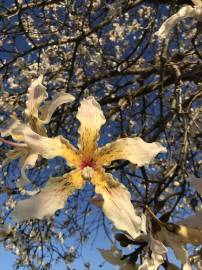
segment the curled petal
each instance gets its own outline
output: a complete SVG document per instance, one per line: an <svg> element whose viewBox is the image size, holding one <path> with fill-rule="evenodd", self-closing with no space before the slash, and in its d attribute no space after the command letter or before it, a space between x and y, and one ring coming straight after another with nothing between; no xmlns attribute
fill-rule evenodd
<svg viewBox="0 0 202 270"><path fill-rule="evenodd" d="M142 166L149 163L157 154L161 152L164 153L166 152L166 148L165 148L159 143L158 142L148 143L138 137L134 137L136 138L127 138L119 139L116 141L108 144L102 148L100 150L98 154L98 161L103 165L109 165L112 161L121 159L130 161L131 163L136 164L139 166Z"/></svg>
<svg viewBox="0 0 202 270"><path fill-rule="evenodd" d="M28 131L24 133L24 136L25 142L30 148L43 157L47 159L51 159L57 156L60 156L67 160L68 164L77 167L81 164L80 157L78 154L78 151L65 139L61 136L59 136L52 138L43 137L33 132L29 132L31 131L29 129Z"/></svg>
<svg viewBox="0 0 202 270"><path fill-rule="evenodd" d="M59 136L58 137L50 138L45 137L41 136L34 132L29 128L25 128L23 131L24 139L25 143L35 152L38 153L45 158L50 159L51 159L57 156L64 156L64 145L61 140Z"/></svg>
<svg viewBox="0 0 202 270"><path fill-rule="evenodd" d="M193 228L189 228L185 226L181 225L178 225L170 223L164 223L159 220L158 219L153 213L150 213L153 234L155 234L155 238L164 243L168 246L172 248L175 254L176 258L180 260L182 262L183 266L183 270L190 270L192 269L190 264L189 261L187 252L183 246L184 245L190 243L194 245L198 245L202 244L202 231Z"/></svg>
<svg viewBox="0 0 202 270"><path fill-rule="evenodd" d="M38 154L30 151L30 149L28 149L27 155L23 155L20 159L21 178L19 182L18 183L18 187L21 187L25 186L30 183L30 182L27 176L26 175L25 170L29 167L34 167L38 158Z"/></svg>
<svg viewBox="0 0 202 270"><path fill-rule="evenodd" d="M74 170L68 174L64 175L65 176L59 177L51 178L43 190L29 199L18 202L13 212L14 219L18 222L35 218L40 219L51 217L57 210L63 208L67 199L67 197L71 195L76 189L80 189L84 186L84 182L81 176L81 171Z"/></svg>
<svg viewBox="0 0 202 270"><path fill-rule="evenodd" d="M33 131L42 136L46 136L47 138L47 129L45 127L43 122L38 118L34 117L30 117L29 120L29 125Z"/></svg>
<svg viewBox="0 0 202 270"><path fill-rule="evenodd" d="M53 96L52 101L46 101L43 106L42 105L39 109L40 113L40 120L45 124L49 123L52 116L55 111L60 105L70 102L74 101L75 99L73 96L67 93L60 93Z"/></svg>
<svg viewBox="0 0 202 270"><path fill-rule="evenodd" d="M27 109L26 107L25 113L27 116L29 120L29 124L33 131L43 136L46 136L47 134L46 128L44 127L42 122L39 118L39 107L41 104L48 96L46 89L42 84L43 77L42 74L39 78L33 81L28 89L28 98L26 104Z"/></svg>
<svg viewBox="0 0 202 270"><path fill-rule="evenodd" d="M30 183L30 182L25 173L25 168L26 170L27 166L32 167L34 166L39 155L31 151L31 149L27 147L25 148L20 148L16 147L16 149L12 150L11 150L6 154L7 158L4 160L2 165L4 166L6 165L13 160L20 158L19 163L20 161L21 177L20 181L17 185L20 187L24 186Z"/></svg>
<svg viewBox="0 0 202 270"><path fill-rule="evenodd" d="M180 260L182 262L183 266L183 270L190 270L192 269L189 262L187 252L183 246L185 244L190 243L195 245L199 245L202 243L201 240L201 232L199 232L199 230L187 228L186 226L178 225L170 223L162 223L160 220L158 223L158 231L155 232L155 238L164 243L168 246L172 248L175 254L176 258ZM152 226L154 225L152 221Z"/></svg>
<svg viewBox="0 0 202 270"><path fill-rule="evenodd" d="M33 131L43 136L46 136L47 132L45 126L44 128L44 124L50 123L49 122L53 114L57 107L65 103L70 102L74 100L74 98L71 94L63 93L57 94L54 96L52 101L46 101L44 105L40 107L41 104L48 96L46 89L42 84L43 76L39 76L39 78L33 81L31 85L28 90L28 99L26 104L27 108L25 112L29 120L29 123Z"/></svg>
<svg viewBox="0 0 202 270"><path fill-rule="evenodd" d="M151 216L152 231L156 239L161 242L172 248L175 254L176 258L180 260L182 262L183 266L183 270L191 270L191 267L189 263L187 253L183 246L184 244L189 243L191 243L191 240L188 243L187 239L187 230L185 230L180 226L174 224L164 223L159 220L155 216ZM141 269L142 270L145 268Z"/></svg>
<svg viewBox="0 0 202 270"><path fill-rule="evenodd" d="M168 38L169 35L171 31L179 22L185 18L191 17L195 17L197 19L201 21L202 11L201 7L193 7L189 5L185 5L187 6L182 7L177 13L170 17L162 24L160 28L156 34L159 38L165 39Z"/></svg>
<svg viewBox="0 0 202 270"><path fill-rule="evenodd" d="M41 74L37 79L33 81L28 89L28 99L26 103L27 107L27 108L25 111L26 114L29 118L32 117L38 118L38 109L40 105L48 96L47 92L46 91L46 87L45 87L42 85L43 77Z"/></svg>
<svg viewBox="0 0 202 270"><path fill-rule="evenodd" d="M60 156L66 159L70 165L79 166L81 162L79 157L78 152L69 142L69 141L65 139L61 136L53 137L55 138L50 138L43 136L40 135L35 132L28 126L24 124L17 120L12 124L11 122L11 126L5 130L5 128L2 135L6 136L11 135L13 137L23 141L24 142L26 147L30 148L30 151L40 155L45 158L50 159L51 159L57 156Z"/></svg>
<svg viewBox="0 0 202 270"><path fill-rule="evenodd" d="M145 219L138 215L131 202L131 197L129 192L125 186L114 180L112 175L105 173L102 171L94 171L94 175L91 181L95 186L95 192L102 196L94 201L96 206L101 206L101 208L105 214L112 222L117 229L125 232L134 239L141 235L143 231ZM91 202L94 202L93 198Z"/></svg>
<svg viewBox="0 0 202 270"><path fill-rule="evenodd" d="M157 234L157 239L159 236L160 241L168 243L171 241L182 244L189 244L198 245L202 244L202 230L198 229L199 228L194 228L194 224L192 224L192 227L190 227L178 224L169 223L165 223L161 222L153 213L153 216L150 216L150 217L152 221L152 225L154 228L155 233Z"/></svg>
<svg viewBox="0 0 202 270"><path fill-rule="evenodd" d="M77 118L80 122L79 134L80 134L79 142L79 146L82 151L83 149L83 152L91 154L97 147L97 142L99 138L99 132L101 127L106 121L103 113L99 104L94 98L94 97L89 96L87 99L83 99L77 113Z"/></svg>

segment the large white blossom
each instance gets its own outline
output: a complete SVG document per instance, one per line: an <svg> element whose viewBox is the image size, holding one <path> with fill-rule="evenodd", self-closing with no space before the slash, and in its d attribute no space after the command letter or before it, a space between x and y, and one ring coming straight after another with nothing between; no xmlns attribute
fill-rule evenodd
<svg viewBox="0 0 202 270"><path fill-rule="evenodd" d="M38 154L47 159L51 159L57 156L63 157L69 165L75 168L71 172L60 177L51 178L43 190L29 199L18 202L13 213L17 222L33 218L43 219L49 217L54 214L56 210L63 208L68 196L72 194L77 189L82 189L88 180L95 186L96 193L100 194L102 198L102 209L105 214L114 224L117 229L127 232L132 238L136 238L141 234L143 229L144 219L134 208L131 202L131 195L125 186L117 181L111 174L105 172L104 166L109 165L112 161L125 159L136 165L142 166L151 162L156 155L161 152L166 152L166 150L159 142L148 143L138 137L132 138L123 138L99 148L97 144L101 127L105 124L106 120L100 106L93 96L86 99L82 100L76 117L80 121L78 147L76 149L68 140L61 136L50 138L34 131L31 125L23 124L17 120L12 122L6 129L1 131L1 134L5 136L11 135L15 140L23 142L23 147L33 153ZM37 122L44 121L45 117L43 112L53 111L51 106L42 111L42 119L38 119L38 107L40 103L44 98L44 88L39 88L32 96L27 114L37 118Z"/></svg>

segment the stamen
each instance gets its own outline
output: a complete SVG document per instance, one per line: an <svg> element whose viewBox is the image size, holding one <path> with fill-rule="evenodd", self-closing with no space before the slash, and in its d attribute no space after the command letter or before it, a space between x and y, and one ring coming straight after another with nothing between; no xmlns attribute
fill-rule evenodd
<svg viewBox="0 0 202 270"><path fill-rule="evenodd" d="M85 180L91 180L93 177L94 171L92 167L86 166L88 167L85 167L82 171L82 175Z"/></svg>

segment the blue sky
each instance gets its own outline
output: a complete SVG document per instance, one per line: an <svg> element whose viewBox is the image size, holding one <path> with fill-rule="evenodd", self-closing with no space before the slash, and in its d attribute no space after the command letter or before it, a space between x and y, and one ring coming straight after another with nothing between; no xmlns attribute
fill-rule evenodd
<svg viewBox="0 0 202 270"><path fill-rule="evenodd" d="M109 264L103 260L101 256L97 250L98 246L100 248L108 249L109 247L109 242L104 233L100 233L98 237L93 245L92 245L89 240L89 244L85 245L83 249L82 255L72 266L72 270L75 268L76 270L80 270L85 269L84 267L84 263L91 262L92 268L93 270L102 269L112 270L116 269L115 267L110 264ZM5 250L1 243L0 248L0 270L12 270L15 262L15 255L10 252ZM67 269L64 263L58 263L58 264L54 264L52 267L53 270L57 269L58 270L63 270ZM101 269L100 265L104 263L104 265Z"/></svg>
<svg viewBox="0 0 202 270"><path fill-rule="evenodd" d="M110 245L109 241L104 233L105 232L100 232L94 242L90 241L86 244L84 245L83 249L82 256L78 259L72 265L72 270L86 270L84 266L84 263L90 262L92 267L92 270L113 270L117 269L116 267L110 264L103 260L102 256L98 252L97 248L105 249L109 249ZM14 265L15 261L15 255L8 251L6 251L0 244L0 270L13 270L12 266ZM63 263L56 263L52 266L51 270L65 270L67 269L65 264ZM180 265L179 261L176 261L175 257L171 249L169 249L168 254L169 258L172 263L176 263L176 265L180 266ZM129 253L133 250L129 250L125 249L124 251L125 253ZM102 265L102 267L99 266Z"/></svg>
<svg viewBox="0 0 202 270"><path fill-rule="evenodd" d="M10 252L5 250L3 246L2 245L1 243L0 248L0 266L1 264L0 269L3 270L11 270L13 265L15 261L15 256Z"/></svg>

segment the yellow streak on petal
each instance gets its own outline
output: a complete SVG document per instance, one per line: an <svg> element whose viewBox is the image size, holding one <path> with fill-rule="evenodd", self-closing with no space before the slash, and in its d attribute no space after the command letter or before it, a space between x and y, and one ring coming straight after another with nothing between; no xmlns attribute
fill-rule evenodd
<svg viewBox="0 0 202 270"><path fill-rule="evenodd" d="M81 176L81 170L74 170L69 173L64 175L60 177L55 177L50 179L44 188L37 194L28 199L18 202L13 212L14 217L17 222L20 222L24 220L28 220L32 218L36 218L40 219L47 218L53 215L59 209L63 208L67 199L76 189L82 189L85 183Z"/></svg>
<svg viewBox="0 0 202 270"><path fill-rule="evenodd" d="M99 132L101 127L105 122L106 121L103 113L99 104L94 98L95 97L88 97L88 98L81 101L81 104L78 110L77 117L81 124L79 129L78 131L80 135L79 142L78 144L80 149L82 150L86 158L92 155L97 148L97 142L99 138Z"/></svg>
<svg viewBox="0 0 202 270"><path fill-rule="evenodd" d="M161 144L157 142L149 143L146 142L142 139L138 137L134 137L136 138L125 138L119 139L114 142L110 143L103 147L99 149L98 156L98 162L102 165L109 165L112 161L121 159L123 160L127 160L134 164L137 164L138 166L142 166L147 164L152 161L152 160L158 153L162 152L166 152L166 150Z"/></svg>
<svg viewBox="0 0 202 270"><path fill-rule="evenodd" d="M24 142L28 145L27 146L31 148L33 152L35 152L47 159L51 159L57 156L60 156L66 159L69 164L74 166L79 167L81 161L79 153L80 152L69 143L70 142L61 136L58 136L53 138L49 138L44 136L42 136L33 131L30 127L26 126L25 125L21 131L21 132L24 138Z"/></svg>
<svg viewBox="0 0 202 270"><path fill-rule="evenodd" d="M114 225L118 230L122 230L128 233L134 239L140 236L141 232L143 228L143 221L141 216L137 215L136 211L131 202L131 197L129 192L125 186L114 179L112 175L104 172L104 170L100 169L94 171L94 175L90 181L95 185L95 192L101 194L103 200L101 204L99 204L107 217L112 221Z"/></svg>
<svg viewBox="0 0 202 270"><path fill-rule="evenodd" d="M113 179L112 175L105 173L104 169L101 168L103 167L97 167L94 171L93 177L91 179L91 183L96 186L97 189L100 190L107 189L105 190L110 190L110 188L115 187L118 185L119 185L119 183Z"/></svg>
<svg viewBox="0 0 202 270"><path fill-rule="evenodd" d="M61 141L64 147L62 149L62 155L67 161L69 165L72 165L76 167L76 168L80 168L80 166L82 162L82 158L79 150L74 147L68 140L61 137Z"/></svg>

